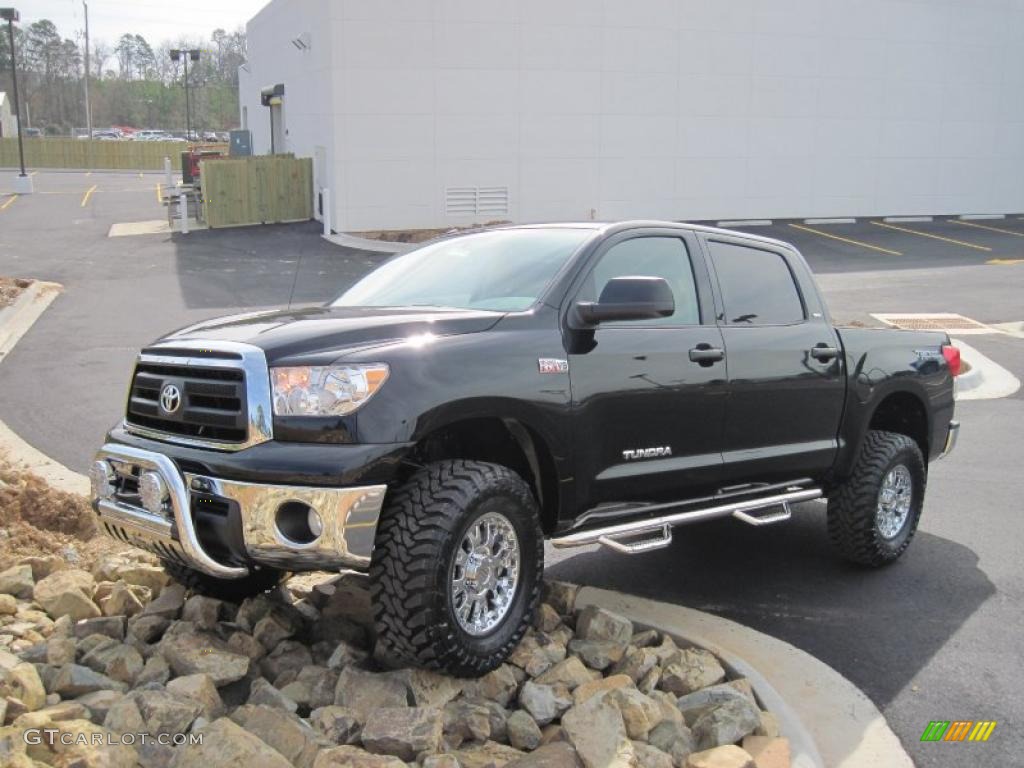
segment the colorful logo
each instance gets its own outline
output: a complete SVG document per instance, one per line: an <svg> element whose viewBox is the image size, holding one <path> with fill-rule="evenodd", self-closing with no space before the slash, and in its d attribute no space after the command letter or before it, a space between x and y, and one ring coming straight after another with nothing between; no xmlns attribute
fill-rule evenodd
<svg viewBox="0 0 1024 768"><path fill-rule="evenodd" d="M925 729L920 740L924 742L933 742L942 741L953 742L974 741L981 742L988 741L997 725L997 721L931 721Z"/></svg>

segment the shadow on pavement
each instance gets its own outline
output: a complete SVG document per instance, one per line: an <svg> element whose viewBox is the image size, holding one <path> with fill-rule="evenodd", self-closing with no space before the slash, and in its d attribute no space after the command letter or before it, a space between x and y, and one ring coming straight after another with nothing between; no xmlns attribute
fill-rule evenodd
<svg viewBox="0 0 1024 768"><path fill-rule="evenodd" d="M678 604L723 616L789 642L833 667L862 689L882 710L977 609L996 589L978 566L978 557L966 546L920 531L903 559L885 569L869 570L846 564L830 551L823 504L802 505L789 523L757 530L731 519L676 529L674 542L669 548L633 558L600 550L584 553L553 564L545 571L548 576ZM940 572L934 564L945 564Z"/></svg>

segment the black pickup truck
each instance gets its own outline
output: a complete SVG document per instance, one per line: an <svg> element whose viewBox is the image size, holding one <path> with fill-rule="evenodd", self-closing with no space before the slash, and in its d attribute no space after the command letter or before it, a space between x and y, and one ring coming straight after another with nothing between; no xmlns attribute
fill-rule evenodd
<svg viewBox="0 0 1024 768"><path fill-rule="evenodd" d="M124 419L109 433L90 470L95 508L108 534L156 553L172 574L197 590L235 597L268 589L290 571L355 569L370 575L379 640L391 658L471 676L499 665L521 637L538 597L546 537L557 548L599 543L616 552L637 553L668 545L678 525L727 515L754 526L783 522L797 503L827 496L829 533L840 555L873 567L893 561L908 547L919 521L929 463L952 450L959 426L952 418L959 353L944 333L834 327L802 255L785 242L718 229L658 222L507 227L443 238L388 261L324 307L257 312L204 322L168 335L140 352L132 377Z"/></svg>

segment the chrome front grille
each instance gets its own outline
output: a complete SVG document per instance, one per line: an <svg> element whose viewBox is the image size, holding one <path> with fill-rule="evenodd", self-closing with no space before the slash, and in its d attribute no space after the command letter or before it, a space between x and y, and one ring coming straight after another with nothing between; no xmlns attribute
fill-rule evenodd
<svg viewBox="0 0 1024 768"><path fill-rule="evenodd" d="M272 438L272 424L269 373L263 351L251 345L232 342L164 342L145 349L139 355L130 385L126 407L125 428L130 432L172 443L226 450L239 450ZM177 407L168 408L162 396L171 386L178 397L170 402Z"/></svg>

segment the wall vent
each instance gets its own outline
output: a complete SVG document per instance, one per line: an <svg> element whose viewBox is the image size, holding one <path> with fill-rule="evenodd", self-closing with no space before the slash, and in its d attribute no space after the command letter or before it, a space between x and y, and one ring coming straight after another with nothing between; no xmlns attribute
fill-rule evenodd
<svg viewBox="0 0 1024 768"><path fill-rule="evenodd" d="M509 189L506 185L498 187L447 187L445 193L445 210L447 216L470 216L474 215L497 216L509 215Z"/></svg>

